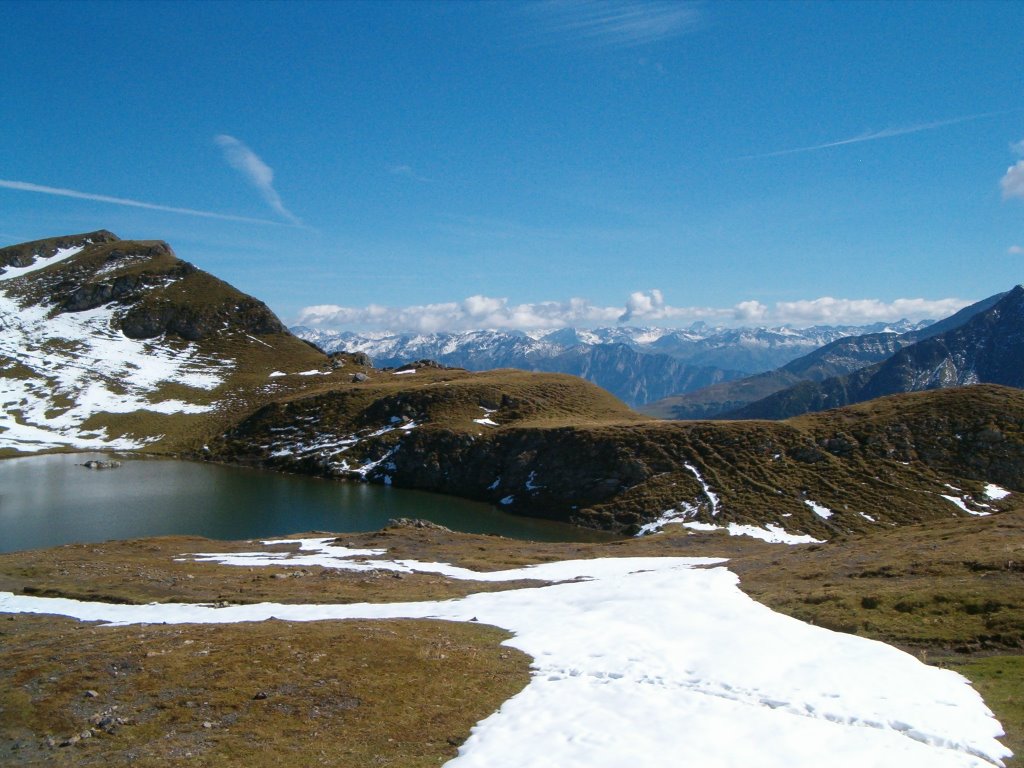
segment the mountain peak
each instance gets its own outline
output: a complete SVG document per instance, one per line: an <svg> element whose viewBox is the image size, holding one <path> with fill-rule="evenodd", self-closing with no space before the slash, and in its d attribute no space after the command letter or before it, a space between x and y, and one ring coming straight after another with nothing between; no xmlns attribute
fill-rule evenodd
<svg viewBox="0 0 1024 768"><path fill-rule="evenodd" d="M326 356L292 336L265 304L175 256L169 244L159 240L122 240L107 230L36 240L0 250L0 453L58 448L138 448L169 435L178 440L194 439L197 415L210 431L223 414L240 403L266 398L270 392L305 388L312 380L268 382L269 373L327 369L331 364Z"/></svg>
<svg viewBox="0 0 1024 768"><path fill-rule="evenodd" d="M6 267L24 268L33 265L37 259L49 259L60 251L92 245L120 241L119 237L107 230L98 230L92 232L61 236L32 241L0 248L0 274L4 273Z"/></svg>

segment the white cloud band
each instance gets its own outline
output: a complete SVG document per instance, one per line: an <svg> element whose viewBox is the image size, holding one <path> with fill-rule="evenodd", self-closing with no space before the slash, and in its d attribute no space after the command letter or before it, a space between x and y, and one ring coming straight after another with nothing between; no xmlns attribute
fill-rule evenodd
<svg viewBox="0 0 1024 768"><path fill-rule="evenodd" d="M916 320L944 318L970 303L960 299L899 299L889 302L873 299L840 299L831 297L776 303L773 307L751 299L726 308L702 307L677 307L666 304L661 290L631 293L624 307L598 306L585 299L574 298L564 302L547 301L514 305L505 299L475 295L462 301L404 307L369 306L361 308L325 304L302 308L297 323L307 326L350 330L380 330L430 332L498 329L531 331L573 327L609 326L618 323L676 326L702 321L725 326L758 325L790 325L802 327L820 324L835 325L859 325L903 319Z"/></svg>

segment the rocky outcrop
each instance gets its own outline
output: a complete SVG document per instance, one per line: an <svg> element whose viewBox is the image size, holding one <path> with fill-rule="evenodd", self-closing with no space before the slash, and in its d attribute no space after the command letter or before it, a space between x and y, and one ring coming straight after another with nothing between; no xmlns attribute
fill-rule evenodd
<svg viewBox="0 0 1024 768"><path fill-rule="evenodd" d="M106 230L100 230L93 232L70 235L27 242L2 248L0 248L0 267L26 267L34 263L37 258L50 258L61 250L88 245L115 242L119 240L117 236Z"/></svg>
<svg viewBox="0 0 1024 768"><path fill-rule="evenodd" d="M126 303L139 299L145 289L161 286L169 280L178 280L196 272L197 268L186 262L179 262L170 268L154 272L145 272L120 275L108 280L84 283L71 290L60 302L60 312L77 312L84 311L116 301Z"/></svg>
<svg viewBox="0 0 1024 768"><path fill-rule="evenodd" d="M190 341L198 341L229 329L242 331L255 335L264 335L276 333L287 333L286 328L263 302L249 297L231 299L216 305L198 305L179 303L168 300L158 300L134 306L121 316L121 329L128 338L143 339L172 334Z"/></svg>

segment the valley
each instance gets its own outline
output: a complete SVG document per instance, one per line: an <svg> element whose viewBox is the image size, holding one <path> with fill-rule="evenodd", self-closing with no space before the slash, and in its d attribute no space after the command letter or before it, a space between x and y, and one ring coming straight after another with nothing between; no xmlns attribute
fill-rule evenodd
<svg viewBox="0 0 1024 768"><path fill-rule="evenodd" d="M925 388L780 420L670 421L643 415L591 382L567 373L500 368L478 372L419 357L380 368L358 347L327 353L291 334L264 304L176 257L165 242L126 241L101 231L1 248L0 456L90 450L248 467L320 478L328 489L362 483L461 497L507 512L606 532L604 540L541 543L467 534L408 519L377 531L306 535L304 543L169 536L0 554L3 754L17 765L135 762L156 766L189 757L201 764L272 764L290 749L349 764L493 764L508 733L535 733L539 750L586 732L588 744L635 727L620 711L666 712L666 690L684 691L695 717L707 707L708 731L750 746L780 728L795 735L775 756L780 765L816 765L826 730L849 742L852 766L895 748L913 765L988 766L1007 762L996 724L967 684L933 666L960 668L975 682L1008 734L1002 744L1019 752L1024 725L1020 702L1024 633L1020 491L1024 490L1024 394L1013 377L989 381L985 360L973 358ZM969 346L989 331L1003 340L994 357L1015 369L1016 336L1001 329L1017 316L1018 287L920 342L883 332L874 348L846 337L821 339L799 366L829 382L843 359L875 366L941 363L956 339ZM710 628L687 654L710 661L655 670L655 657L623 658L606 649L549 663L559 646L524 615L574 615L575 647L610 638L668 650L697 625ZM745 627L761 627L733 656L757 655L757 637L797 631L788 647L808 646L809 677L773 676L710 656ZM891 710L856 682L866 669L887 668L868 639L902 648L890 696L942 679L940 699L955 699L959 723L915 700ZM653 714L640 741L616 740L606 755L625 749L654 765L677 736ZM540 712L589 712L573 728L531 731L522 707ZM704 591L731 607L728 617L696 598L657 636L652 618ZM249 646L258 658L290 658L252 682L245 673ZM829 688L814 682L837 656L859 656ZM561 764L597 765L589 748L568 751ZM213 672L212 682L195 677L194 648ZM456 707L440 692L453 689L475 692ZM724 728L737 706L748 717L735 733ZM693 743L692 760L708 760L714 749ZM255 738L267 747L255 758L245 748ZM375 662L370 650L379 639L389 649ZM800 668L801 658L780 659L780 670ZM427 677L421 698L406 692Z"/></svg>

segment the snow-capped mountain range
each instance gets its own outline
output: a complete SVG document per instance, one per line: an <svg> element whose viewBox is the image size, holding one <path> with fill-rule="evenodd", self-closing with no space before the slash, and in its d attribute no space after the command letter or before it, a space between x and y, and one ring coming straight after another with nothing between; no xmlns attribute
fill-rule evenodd
<svg viewBox="0 0 1024 768"><path fill-rule="evenodd" d="M365 353L380 367L389 367L423 359L472 370L511 368L577 374L603 387L633 406L717 383L771 370L841 338L879 332L903 333L927 326L932 321L903 321L862 326L817 326L809 328L726 328L697 323L683 330L647 327L571 328L534 332L485 330L451 333L336 332L297 326L290 331L327 352Z"/></svg>

